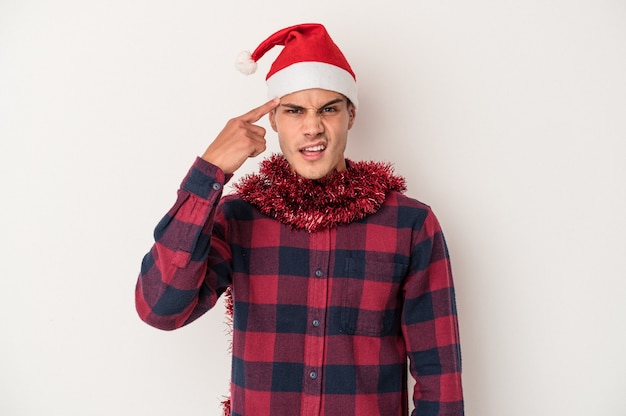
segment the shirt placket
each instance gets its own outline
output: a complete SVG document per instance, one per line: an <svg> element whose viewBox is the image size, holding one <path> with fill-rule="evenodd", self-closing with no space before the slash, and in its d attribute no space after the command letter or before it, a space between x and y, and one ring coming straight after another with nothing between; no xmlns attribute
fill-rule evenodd
<svg viewBox="0 0 626 416"><path fill-rule="evenodd" d="M311 416L316 416L320 414L323 388L325 347L324 335L326 331L326 308L329 291L329 280L331 242L331 231L323 230L310 234L310 272L307 297L308 310L307 317L307 329L305 339L305 357L303 381L304 389L302 408L302 415Z"/></svg>

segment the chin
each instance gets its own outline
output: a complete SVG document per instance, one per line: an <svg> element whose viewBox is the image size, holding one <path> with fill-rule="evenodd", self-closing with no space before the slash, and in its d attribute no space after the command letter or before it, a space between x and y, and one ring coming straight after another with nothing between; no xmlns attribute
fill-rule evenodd
<svg viewBox="0 0 626 416"><path fill-rule="evenodd" d="M296 171L297 174L302 177L311 180L315 180L320 179L327 175L316 172L304 171Z"/></svg>
<svg viewBox="0 0 626 416"><path fill-rule="evenodd" d="M306 171L302 174L299 175L303 177L310 180L317 180L329 177L330 176L336 172L336 169L329 169L331 170L318 171L320 170L314 171L310 171L306 172Z"/></svg>
<svg viewBox="0 0 626 416"><path fill-rule="evenodd" d="M321 179L333 174L337 170L341 170L341 167L329 162L325 160L320 160L312 162L299 160L298 159L291 161L288 158L287 162L291 165L292 170L302 177L311 180L316 180Z"/></svg>
<svg viewBox="0 0 626 416"><path fill-rule="evenodd" d="M309 168L308 170L305 166L305 168L299 169L297 167L293 169L298 175L304 178L311 180L315 180L323 178L329 175L330 172L326 170L313 169Z"/></svg>

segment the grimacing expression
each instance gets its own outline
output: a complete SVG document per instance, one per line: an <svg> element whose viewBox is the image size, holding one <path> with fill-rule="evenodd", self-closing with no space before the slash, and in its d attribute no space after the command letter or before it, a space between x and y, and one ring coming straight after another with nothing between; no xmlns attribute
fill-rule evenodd
<svg viewBox="0 0 626 416"><path fill-rule="evenodd" d="M332 91L320 89L308 89L286 95L281 97L279 106L269 114L270 124L277 133L281 150L293 170L298 174L308 179L319 179L346 168L344 155L347 143L348 132L354 124L356 109L343 94Z"/></svg>

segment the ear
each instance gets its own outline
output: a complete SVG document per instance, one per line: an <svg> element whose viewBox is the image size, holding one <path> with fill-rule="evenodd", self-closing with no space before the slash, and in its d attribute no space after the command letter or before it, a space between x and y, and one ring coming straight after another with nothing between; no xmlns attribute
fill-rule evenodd
<svg viewBox="0 0 626 416"><path fill-rule="evenodd" d="M356 109L355 107L351 102L348 108L349 118L348 130L351 129L355 121L356 115Z"/></svg>
<svg viewBox="0 0 626 416"><path fill-rule="evenodd" d="M270 124L272 128L275 132L277 132L277 128L275 118L276 108L268 113L269 117Z"/></svg>

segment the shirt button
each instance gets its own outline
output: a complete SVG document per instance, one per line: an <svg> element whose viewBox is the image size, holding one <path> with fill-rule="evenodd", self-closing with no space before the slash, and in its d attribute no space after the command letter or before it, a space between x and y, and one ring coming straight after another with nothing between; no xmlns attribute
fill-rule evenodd
<svg viewBox="0 0 626 416"><path fill-rule="evenodd" d="M322 277L323 275L323 273L321 269L317 269L315 272L315 276L318 277Z"/></svg>
<svg viewBox="0 0 626 416"><path fill-rule="evenodd" d="M220 183L213 183L212 185L212 189L216 191L219 191L222 187Z"/></svg>
<svg viewBox="0 0 626 416"><path fill-rule="evenodd" d="M312 325L315 327L319 327L320 325L320 321L318 319L314 319L312 322Z"/></svg>
<svg viewBox="0 0 626 416"><path fill-rule="evenodd" d="M313 371L311 371L309 375L310 378L314 380L317 378L317 372Z"/></svg>

